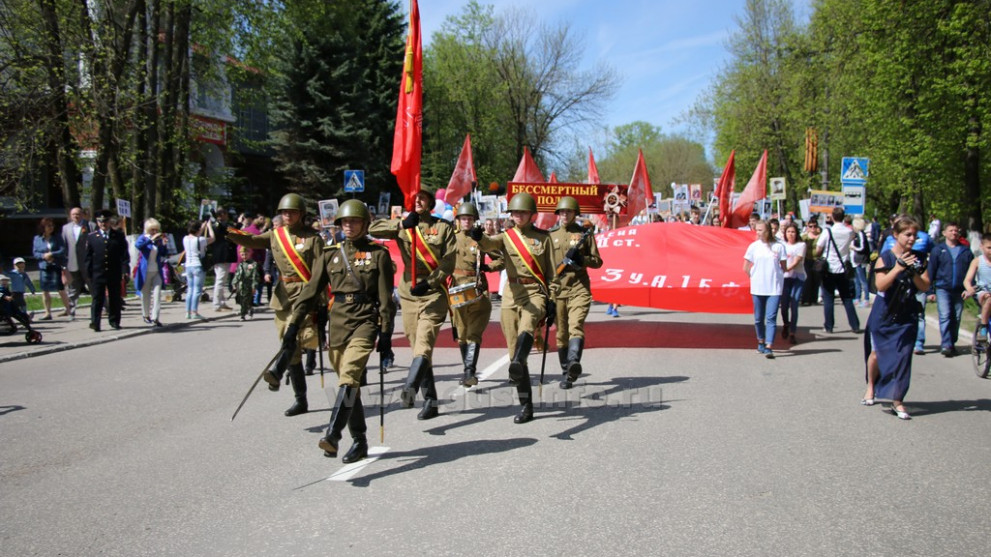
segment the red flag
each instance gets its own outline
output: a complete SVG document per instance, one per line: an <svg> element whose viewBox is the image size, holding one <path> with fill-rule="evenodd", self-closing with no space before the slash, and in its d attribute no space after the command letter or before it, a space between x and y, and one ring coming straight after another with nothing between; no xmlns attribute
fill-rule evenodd
<svg viewBox="0 0 991 557"><path fill-rule="evenodd" d="M627 212L628 220L636 217L639 213L647 208L653 197L651 185L644 158L641 150L639 150L638 158L633 175L631 179L627 195Z"/></svg>
<svg viewBox="0 0 991 557"><path fill-rule="evenodd" d="M517 170L512 181L515 182L529 182L542 183L546 181L531 155L528 148L524 146L524 153Z"/></svg>
<svg viewBox="0 0 991 557"><path fill-rule="evenodd" d="M404 195L404 203L407 209L412 210L414 197L420 191L422 140L422 44L420 30L420 20L417 0L411 0L409 32L406 45L404 66L398 102L391 171L396 177L399 186Z"/></svg>
<svg viewBox="0 0 991 557"><path fill-rule="evenodd" d="M729 227L730 198L735 186L735 150L732 150L718 183L716 190L716 196L718 197L720 221L723 227Z"/></svg>
<svg viewBox="0 0 991 557"><path fill-rule="evenodd" d="M461 200L471 192L473 185L477 180L474 164L470 139L470 134L468 134L446 190L445 201L448 204L456 207Z"/></svg>
<svg viewBox="0 0 991 557"><path fill-rule="evenodd" d="M729 227L736 228L746 226L753 211L755 201L766 198L767 170L766 171L767 158L767 152L765 149L761 158L752 176L732 212Z"/></svg>
<svg viewBox="0 0 991 557"><path fill-rule="evenodd" d="M588 171L587 183L592 184L598 184L600 180L596 164L590 147L589 146ZM600 230L606 230L608 227L608 223L605 215L599 214L594 214L587 216L593 225Z"/></svg>

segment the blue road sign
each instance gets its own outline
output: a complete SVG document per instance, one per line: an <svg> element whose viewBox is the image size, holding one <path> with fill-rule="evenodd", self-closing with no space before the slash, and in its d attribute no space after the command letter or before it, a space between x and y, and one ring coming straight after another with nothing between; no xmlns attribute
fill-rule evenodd
<svg viewBox="0 0 991 557"><path fill-rule="evenodd" d="M356 193L363 192L365 187L363 170L344 170L344 192L349 193Z"/></svg>
<svg viewBox="0 0 991 557"><path fill-rule="evenodd" d="M865 185L869 174L868 169L869 159L861 157L843 157L841 168L841 183L844 185L857 185L861 186Z"/></svg>

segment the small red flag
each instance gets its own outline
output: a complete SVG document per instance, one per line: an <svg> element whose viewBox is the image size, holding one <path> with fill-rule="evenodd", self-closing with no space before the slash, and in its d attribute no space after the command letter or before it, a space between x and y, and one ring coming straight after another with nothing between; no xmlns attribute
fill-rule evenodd
<svg viewBox="0 0 991 557"><path fill-rule="evenodd" d="M528 148L524 146L524 152L512 182L526 182L543 183L545 180L541 172L537 166Z"/></svg>
<svg viewBox="0 0 991 557"><path fill-rule="evenodd" d="M730 218L730 199L735 187L735 150L732 150L718 183L716 190L716 195L718 199L720 221L723 227L729 227Z"/></svg>
<svg viewBox="0 0 991 557"><path fill-rule="evenodd" d="M747 225L749 221L750 216L753 212L755 202L766 197L767 172L766 168L767 160L767 151L764 150L761 158L755 170L746 187L742 193L732 213L730 225L731 228L739 228Z"/></svg>
<svg viewBox="0 0 991 557"><path fill-rule="evenodd" d="M627 195L627 215L630 220L640 214L639 213L647 208L653 197L651 185L644 158L641 150L639 150L638 158L636 164L630 183Z"/></svg>
<svg viewBox="0 0 991 557"><path fill-rule="evenodd" d="M591 148L589 146L588 171L587 183L592 184L598 184L600 179ZM600 230L606 230L608 227L608 223L605 215L599 214L592 214L587 218Z"/></svg>
<svg viewBox="0 0 991 557"><path fill-rule="evenodd" d="M477 180L474 164L470 139L470 134L468 134L446 190L445 199L446 203L456 207L459 202L467 195L471 192L473 185Z"/></svg>
<svg viewBox="0 0 991 557"><path fill-rule="evenodd" d="M408 210L413 210L413 201L421 186L422 122L422 45L420 29L420 20L417 0L411 0L409 32L406 45L404 66L399 94L391 170L396 177L399 186L404 195L404 204Z"/></svg>

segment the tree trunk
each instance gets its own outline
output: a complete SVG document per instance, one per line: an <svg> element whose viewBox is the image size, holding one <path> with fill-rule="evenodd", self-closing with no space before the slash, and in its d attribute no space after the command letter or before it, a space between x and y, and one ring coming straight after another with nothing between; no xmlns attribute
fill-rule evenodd
<svg viewBox="0 0 991 557"><path fill-rule="evenodd" d="M980 120L976 115L972 114L968 121L969 131L964 163L964 178L965 198L977 201L966 204L967 230L977 230L983 233L984 229L982 214L984 197L980 180L981 154L980 148L978 147L982 132L982 128ZM978 98L970 98L970 106L979 106Z"/></svg>
<svg viewBox="0 0 991 557"><path fill-rule="evenodd" d="M68 103L65 93L66 87L62 53L61 37L54 0L39 0L39 6L44 22L47 61L46 65L49 87L52 97L51 111L56 125L55 146L56 162L64 204L67 209L80 205L79 172L74 158L78 148L70 132Z"/></svg>

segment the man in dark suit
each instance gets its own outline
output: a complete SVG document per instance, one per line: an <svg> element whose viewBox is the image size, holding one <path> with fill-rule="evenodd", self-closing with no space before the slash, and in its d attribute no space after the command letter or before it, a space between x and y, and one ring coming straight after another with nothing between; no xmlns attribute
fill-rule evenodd
<svg viewBox="0 0 991 557"><path fill-rule="evenodd" d="M70 319L74 319L77 302L87 280L84 274L84 264L86 239L91 229L90 223L82 217L82 208L74 207L70 211L70 220L62 228L62 237L67 247L67 264L64 270L65 274L64 280L67 287L67 294L71 304L69 309Z"/></svg>
<svg viewBox="0 0 991 557"><path fill-rule="evenodd" d="M101 316L104 305L108 306L108 318L110 326L114 329L120 329L121 311L122 304L121 289L122 280L128 276L129 258L128 244L124 232L111 228L109 211L102 211L96 219L98 229L87 236L85 255L85 268L90 281L89 287L92 295L91 318L90 328L96 331L100 331Z"/></svg>

